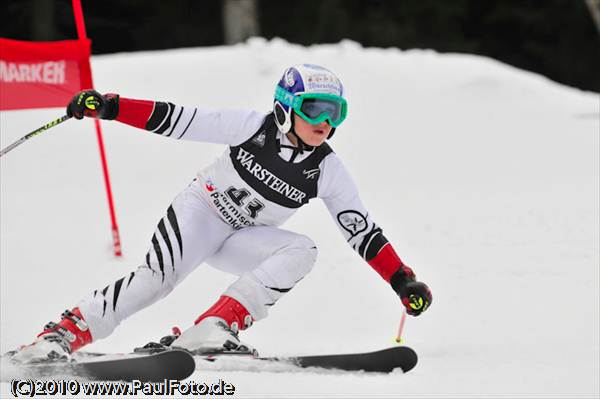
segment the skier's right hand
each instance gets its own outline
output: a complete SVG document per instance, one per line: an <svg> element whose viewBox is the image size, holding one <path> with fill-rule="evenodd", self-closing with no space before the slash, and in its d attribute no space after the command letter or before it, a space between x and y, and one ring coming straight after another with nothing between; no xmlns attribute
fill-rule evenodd
<svg viewBox="0 0 600 399"><path fill-rule="evenodd" d="M74 96L67 106L66 112L68 116L78 119L83 119L84 116L102 119L107 119L111 120L116 118L118 114L119 94L109 94L103 95L92 89L79 92Z"/></svg>

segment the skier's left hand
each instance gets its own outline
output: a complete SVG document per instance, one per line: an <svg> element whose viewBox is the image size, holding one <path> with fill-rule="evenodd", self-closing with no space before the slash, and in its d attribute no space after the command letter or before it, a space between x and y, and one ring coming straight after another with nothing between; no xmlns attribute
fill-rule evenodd
<svg viewBox="0 0 600 399"><path fill-rule="evenodd" d="M417 281L409 281L398 288L397 292L401 299L409 315L417 316L427 310L432 301L432 295L430 289L425 283Z"/></svg>
<svg viewBox="0 0 600 399"><path fill-rule="evenodd" d="M395 272L391 279L390 283L395 292L397 293L406 309L408 314L413 316L417 316L427 310L432 301L432 295L428 286L424 283L416 280L416 276L410 267L403 265Z"/></svg>

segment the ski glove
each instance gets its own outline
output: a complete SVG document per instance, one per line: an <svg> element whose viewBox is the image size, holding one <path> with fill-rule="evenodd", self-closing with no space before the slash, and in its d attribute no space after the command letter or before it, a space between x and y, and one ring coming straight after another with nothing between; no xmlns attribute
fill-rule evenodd
<svg viewBox="0 0 600 399"><path fill-rule="evenodd" d="M409 268L405 268L410 271L409 273L405 272L404 268L400 268L392 277L390 283L400 298L409 315L417 316L427 310L432 301L432 295L428 286L422 282L416 281L415 276Z"/></svg>
<svg viewBox="0 0 600 399"><path fill-rule="evenodd" d="M68 105L66 111L68 116L78 119L83 119L83 117L88 117L112 120L116 118L118 114L119 94L110 94L102 95L94 90L86 90L78 93L74 96Z"/></svg>

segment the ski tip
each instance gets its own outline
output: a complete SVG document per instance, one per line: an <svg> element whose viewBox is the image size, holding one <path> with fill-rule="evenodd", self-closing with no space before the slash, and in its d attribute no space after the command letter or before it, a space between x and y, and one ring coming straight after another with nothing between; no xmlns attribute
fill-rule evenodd
<svg viewBox="0 0 600 399"><path fill-rule="evenodd" d="M126 354L121 358L108 359L104 360L100 359L95 359L85 362L77 363L72 366L72 370L75 374L95 380L107 380L111 381L118 380L127 381L138 380L146 382L159 382L165 379L183 380L189 377L195 370L195 361L192 355L184 350L174 349L152 354Z"/></svg>
<svg viewBox="0 0 600 399"><path fill-rule="evenodd" d="M417 365L418 361L418 355L413 349L409 347L404 346L399 348L401 352L398 357L398 361L403 372L406 373L411 370Z"/></svg>
<svg viewBox="0 0 600 399"><path fill-rule="evenodd" d="M181 374L177 376L174 375L175 379L181 380L186 378L190 376L195 370L196 366L194 357L188 351L180 349L173 349L167 352L167 356L169 356L176 362Z"/></svg>

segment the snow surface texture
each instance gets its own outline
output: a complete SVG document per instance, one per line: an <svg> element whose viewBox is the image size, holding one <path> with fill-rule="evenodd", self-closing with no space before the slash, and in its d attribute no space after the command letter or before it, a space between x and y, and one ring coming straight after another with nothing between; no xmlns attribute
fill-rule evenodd
<svg viewBox="0 0 600 399"><path fill-rule="evenodd" d="M408 374L377 375L326 373L251 372L215 370L196 372L194 380L212 382L221 378L235 385L238 397L514 397L598 397L599 393L599 175L600 95L576 90L484 57L438 53L428 50L366 49L353 42L306 47L255 38L241 45L93 57L92 63L97 90L135 98L165 100L184 105L270 109L275 83L287 65L308 62L334 69L344 83L351 113L330 143L349 167L373 216L402 257L432 289L435 301L425 315L406 322L405 341L420 354L420 363ZM175 195L188 184L198 170L223 151L223 146L170 140L113 122L102 122L125 256L121 261L112 258L108 214L93 123L89 121L68 121L16 149L1 160L1 353L32 341L43 325L77 302L85 294L123 276L143 262L154 227ZM400 301L386 283L345 244L321 201L313 201L283 227L312 236L321 251L314 271L242 337L267 356L377 350L392 345L401 314ZM124 352L166 334L174 324L186 328L236 278L202 265L167 298L125 321L110 338L92 344L90 351ZM62 109L1 112L1 148L63 113ZM9 386L2 382L2 398Z"/></svg>

